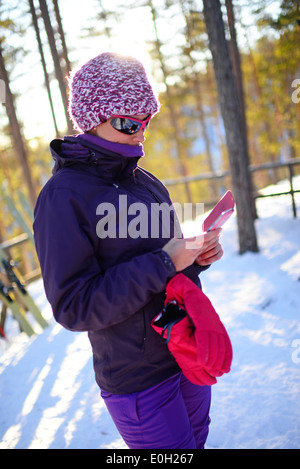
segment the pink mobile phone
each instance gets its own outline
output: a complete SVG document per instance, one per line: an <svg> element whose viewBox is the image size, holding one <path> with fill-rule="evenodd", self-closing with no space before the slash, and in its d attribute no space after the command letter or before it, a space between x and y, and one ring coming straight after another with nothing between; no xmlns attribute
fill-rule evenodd
<svg viewBox="0 0 300 469"><path fill-rule="evenodd" d="M234 212L234 208L235 202L231 191L227 191L224 195L212 210L203 223L203 231L210 231L217 228L222 226L225 222L232 214Z"/></svg>

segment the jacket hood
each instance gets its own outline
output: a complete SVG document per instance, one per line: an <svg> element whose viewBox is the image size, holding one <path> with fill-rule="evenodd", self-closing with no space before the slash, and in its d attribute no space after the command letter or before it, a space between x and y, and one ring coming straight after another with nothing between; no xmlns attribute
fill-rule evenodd
<svg viewBox="0 0 300 469"><path fill-rule="evenodd" d="M65 136L64 139L55 139L51 141L50 146L51 154L55 163L52 171L53 175L63 168L80 165L85 169L100 176L113 179L117 176L121 178L125 177L132 173L137 166L138 160L144 155L143 146L141 145L134 146L116 143L107 141L99 137L87 134L80 134L75 136Z"/></svg>

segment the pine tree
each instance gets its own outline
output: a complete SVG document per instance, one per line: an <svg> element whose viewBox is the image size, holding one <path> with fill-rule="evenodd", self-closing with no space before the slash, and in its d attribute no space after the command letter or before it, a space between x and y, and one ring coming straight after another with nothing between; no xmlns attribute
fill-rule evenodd
<svg viewBox="0 0 300 469"><path fill-rule="evenodd" d="M28 160L28 154L25 142L22 133L20 124L18 120L14 99L10 86L9 77L6 67L2 45L0 40L0 76L5 84L5 103L4 103L9 121L10 131L13 145L21 166L23 173L25 182L27 186L31 203L34 205L36 201L36 191L32 177Z"/></svg>
<svg viewBox="0 0 300 469"><path fill-rule="evenodd" d="M208 36L210 49L212 54L221 110L225 128L233 190L236 202L239 242L239 250L241 254L247 251L257 252L258 250L254 221L249 201L251 190L249 183L247 159L247 149L242 127L239 101L226 40L220 2L219 0L203 0L204 15Z"/></svg>
<svg viewBox="0 0 300 469"><path fill-rule="evenodd" d="M50 107L54 126L57 138L59 136L59 132L55 114L54 104L53 103L50 85L50 81L45 58L44 53L43 46L40 35L40 31L38 23L38 20L33 0L29 0L29 4L32 20L32 24L35 30L38 47L39 52L44 75L45 85L47 92Z"/></svg>
<svg viewBox="0 0 300 469"><path fill-rule="evenodd" d="M68 99L66 87L62 70L59 56L56 44L54 33L51 22L48 7L46 0L39 0L40 8L44 23L53 60L54 68L56 77L58 82L63 104L67 125L68 129L68 133L72 133L73 128L68 114Z"/></svg>

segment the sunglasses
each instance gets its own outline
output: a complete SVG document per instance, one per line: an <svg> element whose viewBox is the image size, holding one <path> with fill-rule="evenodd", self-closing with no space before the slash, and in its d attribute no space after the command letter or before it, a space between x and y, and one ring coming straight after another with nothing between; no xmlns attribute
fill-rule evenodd
<svg viewBox="0 0 300 469"><path fill-rule="evenodd" d="M135 118L121 116L115 115L117 116L113 116L112 120L110 122L111 126L116 130L122 133L127 135L131 135L135 134L142 128L143 131L147 128L150 122L152 116L151 115L147 116L144 120L140 120Z"/></svg>

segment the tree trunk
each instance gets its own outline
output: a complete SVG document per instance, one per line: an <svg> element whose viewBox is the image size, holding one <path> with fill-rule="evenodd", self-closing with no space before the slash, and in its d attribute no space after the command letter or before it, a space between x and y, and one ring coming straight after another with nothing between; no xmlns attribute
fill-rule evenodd
<svg viewBox="0 0 300 469"><path fill-rule="evenodd" d="M5 64L4 58L2 52L1 43L0 46L0 75L4 81L5 85L6 97L5 104L11 132L12 140L13 145L18 158L20 162L23 173L23 176L28 189L30 201L33 206L35 205L36 201L36 192L32 178L29 165L27 152L25 146L20 126L17 117L14 103L14 99L9 85L9 79Z"/></svg>
<svg viewBox="0 0 300 469"><path fill-rule="evenodd" d="M40 32L36 13L33 0L29 0L30 11L32 18L32 23L35 30L41 61L44 74L45 83L46 91L47 89L48 98L52 115L53 122L57 139L59 136L59 132L55 115L54 107L51 93L49 77L47 72L46 63L43 50L42 42L40 36Z"/></svg>
<svg viewBox="0 0 300 469"><path fill-rule="evenodd" d="M7 184L7 186L11 194L13 193L13 187L12 180L5 152L0 150L0 160L3 173L5 180L5 184Z"/></svg>
<svg viewBox="0 0 300 469"><path fill-rule="evenodd" d="M226 8L227 12L227 16L231 39L229 45L230 43L230 51L231 61L233 69L233 74L235 79L239 102L240 107L241 119L243 134L247 151L246 154L247 161L247 165L250 165L249 149L248 140L248 134L245 105L244 92L243 79L242 75L240 55L238 47L236 34L235 23L234 11L233 7L232 0L225 0ZM254 191L253 190L253 186L251 173L248 171L249 184L251 189L249 203L251 204L251 208L253 215L253 219L257 218L257 214L256 209L255 202L252 196Z"/></svg>
<svg viewBox="0 0 300 469"><path fill-rule="evenodd" d="M238 96L235 82L232 70L225 34L220 2L219 0L203 0L204 10L204 15L208 36L210 49L212 54L220 104L226 135L233 190L236 202L237 217L239 240L239 252L241 254L247 251L257 252L258 248L254 223L250 202L251 188L249 184L247 158L247 146L244 138Z"/></svg>
<svg viewBox="0 0 300 469"><path fill-rule="evenodd" d="M68 56L68 52L66 43L65 36L62 24L62 21L59 8L58 1L59 0L53 0L53 4L57 23L58 29L59 34L62 46L62 54L65 64L65 69L67 76L71 70L71 65Z"/></svg>
<svg viewBox="0 0 300 469"><path fill-rule="evenodd" d="M242 123L245 141L247 142L247 129L245 111L244 93L241 66L240 56L238 48L236 35L234 14L232 2L231 0L225 0L226 9L227 13L228 24L230 33L229 49L232 66L233 74L236 81L236 85L239 101L241 111Z"/></svg>
<svg viewBox="0 0 300 469"><path fill-rule="evenodd" d="M39 0L40 8L41 12L44 22L49 44L53 60L54 65L55 75L58 81L65 113L68 131L70 134L73 131L71 122L70 121L68 113L68 100L66 88L63 75L57 50L56 45L54 34L51 23L48 9L47 5L46 0Z"/></svg>

